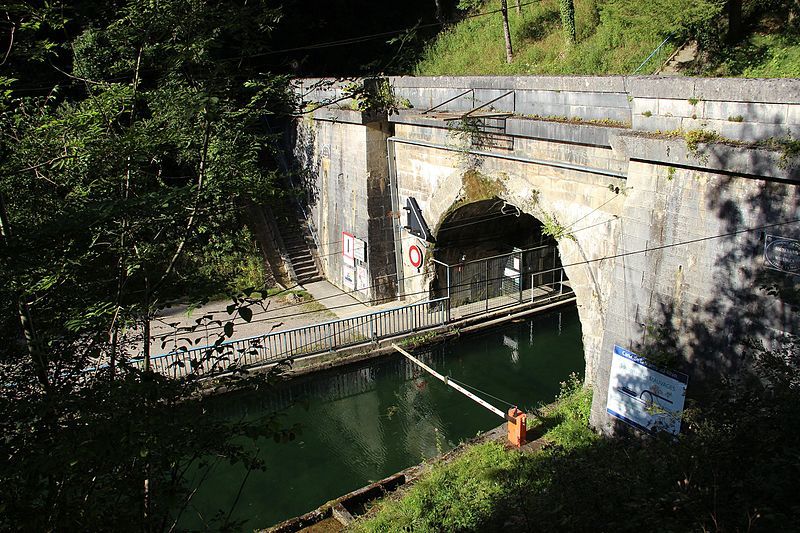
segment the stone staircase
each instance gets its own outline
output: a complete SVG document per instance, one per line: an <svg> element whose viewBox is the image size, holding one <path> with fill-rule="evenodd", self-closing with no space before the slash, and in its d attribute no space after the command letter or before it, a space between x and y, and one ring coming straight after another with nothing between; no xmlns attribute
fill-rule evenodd
<svg viewBox="0 0 800 533"><path fill-rule="evenodd" d="M298 284L302 285L322 280L314 255L316 247L304 220L295 209L286 207L281 209L276 209L275 215L283 243L291 264L290 275Z"/></svg>
<svg viewBox="0 0 800 533"><path fill-rule="evenodd" d="M684 70L697 59L698 49L698 45L696 41L690 41L679 47L664 63L655 73L661 75L682 75Z"/></svg>

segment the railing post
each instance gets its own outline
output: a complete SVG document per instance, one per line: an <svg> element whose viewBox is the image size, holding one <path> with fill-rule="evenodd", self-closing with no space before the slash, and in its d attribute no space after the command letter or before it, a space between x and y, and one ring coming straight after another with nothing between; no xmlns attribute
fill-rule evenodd
<svg viewBox="0 0 800 533"><path fill-rule="evenodd" d="M535 298L535 273L531 273L531 303L533 303Z"/></svg>
<svg viewBox="0 0 800 533"><path fill-rule="evenodd" d="M560 284L559 282L560 288L559 295L562 295L563 293L563 266L560 271Z"/></svg>
<svg viewBox="0 0 800 533"><path fill-rule="evenodd" d="M447 295L448 299L450 298L451 294L451 266L447 265L446 269L447 291Z"/></svg>
<svg viewBox="0 0 800 533"><path fill-rule="evenodd" d="M488 260L485 261L486 269L485 267L486 286L485 297L486 303L485 308L485 312L488 313L489 307L489 264Z"/></svg>

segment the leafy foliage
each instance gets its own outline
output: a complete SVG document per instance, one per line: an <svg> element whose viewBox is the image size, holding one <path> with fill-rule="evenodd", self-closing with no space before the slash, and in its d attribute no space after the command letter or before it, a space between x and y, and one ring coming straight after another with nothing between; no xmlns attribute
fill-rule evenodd
<svg viewBox="0 0 800 533"><path fill-rule="evenodd" d="M254 425L216 423L202 417L202 401L190 400L201 388L198 378L201 369L228 364L221 343L233 334L233 317L250 320L256 300L248 296L261 281L259 269L251 265L242 271L231 258L252 257L241 214L243 201L281 197L271 165L274 141L265 127L266 118L291 111L294 102L285 77L264 75L241 55L263 52L278 12L264 1L214 2L130 0L109 5L98 3L13 4L7 14L17 30L0 91L0 195L3 218L0 332L0 405L3 453L0 528L38 530L168 530L190 493L185 486L186 469L212 455L259 469L249 442L262 436L291 437L270 420ZM171 380L151 371L149 323L157 309L220 277L235 280L229 288L246 288L247 295L234 297L217 343L191 364L166 368L185 379ZM284 368L255 377L234 364L222 384L229 389L250 385L269 386ZM223 323L222 317L203 316L196 324ZM231 527L224 512L215 527ZM24 338L18 315L27 316Z"/></svg>
<svg viewBox="0 0 800 533"><path fill-rule="evenodd" d="M572 44L576 42L575 11L574 0L559 0L560 14L562 26L567 43Z"/></svg>

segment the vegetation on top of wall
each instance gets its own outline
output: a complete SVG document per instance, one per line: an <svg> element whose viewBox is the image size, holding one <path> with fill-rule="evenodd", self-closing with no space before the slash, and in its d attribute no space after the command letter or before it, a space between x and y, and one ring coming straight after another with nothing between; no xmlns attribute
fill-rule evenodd
<svg viewBox="0 0 800 533"><path fill-rule="evenodd" d="M416 68L416 75L541 74L632 74L667 37L667 43L646 62L639 74L654 73L680 45L694 39L700 44L698 57L687 70L686 74L758 77L800 77L800 38L797 29L797 4L782 0L743 2L743 35L729 36L725 2L721 0L655 0L649 3L638 0L575 0L569 3L558 0L543 0L522 6L521 14L508 10L515 58L509 65L506 61L500 14L468 18L444 30L424 52ZM566 40L561 17L565 14L569 25L568 4L574 4L574 44ZM488 0L481 4L473 1L472 12L485 12L499 9L500 0ZM789 21L789 12L795 12L795 17Z"/></svg>

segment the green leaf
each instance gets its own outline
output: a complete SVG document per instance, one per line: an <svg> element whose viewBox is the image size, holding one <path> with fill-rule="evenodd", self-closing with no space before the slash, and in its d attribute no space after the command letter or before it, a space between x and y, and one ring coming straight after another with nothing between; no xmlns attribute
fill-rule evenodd
<svg viewBox="0 0 800 533"><path fill-rule="evenodd" d="M253 311L248 307L244 307L239 309L239 314L242 318L244 320L249 323L251 320L253 315Z"/></svg>
<svg viewBox="0 0 800 533"><path fill-rule="evenodd" d="M233 322L226 322L224 326L224 332L226 337L232 337L232 336L234 332L234 326Z"/></svg>

